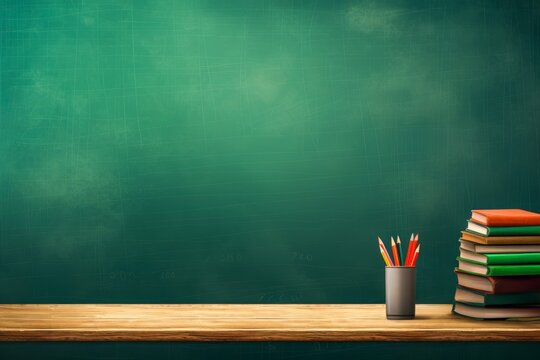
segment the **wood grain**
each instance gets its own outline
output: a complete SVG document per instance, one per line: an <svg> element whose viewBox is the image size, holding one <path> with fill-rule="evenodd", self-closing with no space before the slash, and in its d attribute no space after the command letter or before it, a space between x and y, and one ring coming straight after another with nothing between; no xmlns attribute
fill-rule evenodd
<svg viewBox="0 0 540 360"><path fill-rule="evenodd" d="M417 318L413 320L385 320L385 306L381 304L346 305L330 304L263 305L201 304L185 305L141 304L91 304L63 305L10 304L0 306L0 341L502 341L540 341L540 322L484 321L471 320L451 314L451 305L446 304L430 305L417 305Z"/></svg>

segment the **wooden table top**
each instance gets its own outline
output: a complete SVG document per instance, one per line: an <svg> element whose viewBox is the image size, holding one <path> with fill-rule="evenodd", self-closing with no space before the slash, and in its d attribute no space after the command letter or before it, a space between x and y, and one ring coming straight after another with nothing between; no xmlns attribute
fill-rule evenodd
<svg viewBox="0 0 540 360"><path fill-rule="evenodd" d="M485 321L473 320L451 314L451 304L417 305L417 315L415 320L386 320L384 304L368 304L350 305L328 304L246 305L220 304L168 305L160 304L92 304L59 305L48 304L5 304L0 306L0 341L540 341L540 322L510 321Z"/></svg>

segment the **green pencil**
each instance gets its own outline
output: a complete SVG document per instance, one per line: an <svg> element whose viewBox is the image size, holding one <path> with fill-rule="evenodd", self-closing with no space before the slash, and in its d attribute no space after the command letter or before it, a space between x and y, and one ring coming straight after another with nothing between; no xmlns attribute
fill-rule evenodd
<svg viewBox="0 0 540 360"><path fill-rule="evenodd" d="M401 266L405 266L403 259L403 254L402 250L401 241L399 235L397 237L397 248L400 260L400 262Z"/></svg>

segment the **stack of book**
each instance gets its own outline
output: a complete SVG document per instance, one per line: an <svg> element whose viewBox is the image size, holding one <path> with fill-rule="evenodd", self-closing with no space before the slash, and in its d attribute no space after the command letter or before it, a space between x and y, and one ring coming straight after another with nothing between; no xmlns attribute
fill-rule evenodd
<svg viewBox="0 0 540 360"><path fill-rule="evenodd" d="M540 317L540 214L518 209L500 209L496 210L473 210L466 230L461 233L458 266L455 270L457 276L458 284L455 295L454 312L469 317L483 319L530 318Z"/></svg>

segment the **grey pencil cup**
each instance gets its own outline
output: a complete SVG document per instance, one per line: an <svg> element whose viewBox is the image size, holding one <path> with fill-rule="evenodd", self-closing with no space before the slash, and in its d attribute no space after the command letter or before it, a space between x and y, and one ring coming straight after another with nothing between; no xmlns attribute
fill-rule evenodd
<svg viewBox="0 0 540 360"><path fill-rule="evenodd" d="M411 267L396 266L394 267L385 267L385 274L386 302L386 313L387 319L394 320L414 319L415 315L416 289L416 267Z"/></svg>

